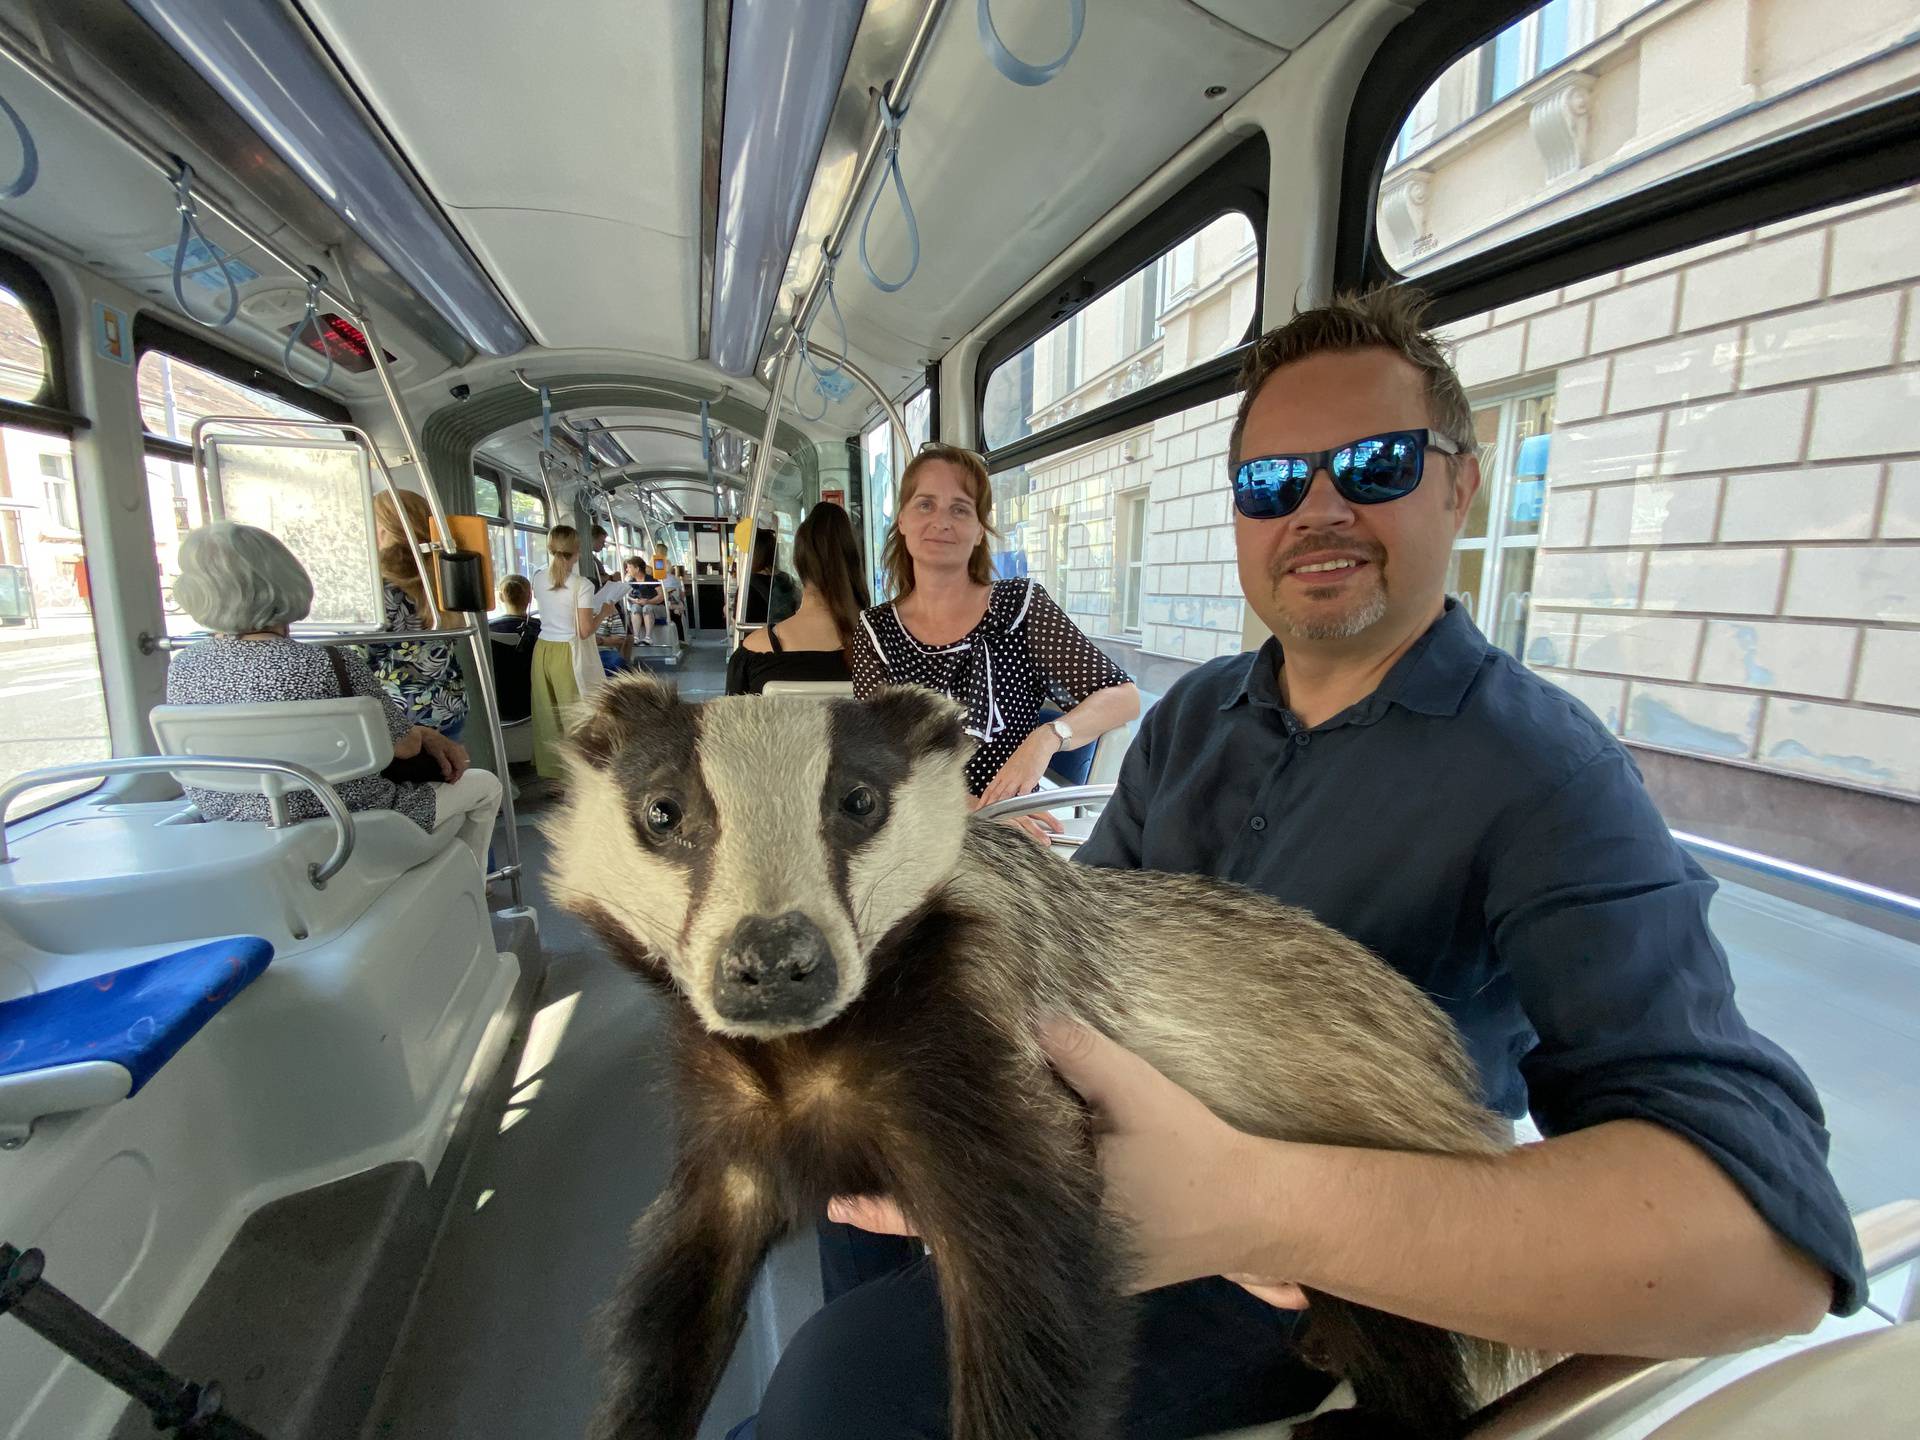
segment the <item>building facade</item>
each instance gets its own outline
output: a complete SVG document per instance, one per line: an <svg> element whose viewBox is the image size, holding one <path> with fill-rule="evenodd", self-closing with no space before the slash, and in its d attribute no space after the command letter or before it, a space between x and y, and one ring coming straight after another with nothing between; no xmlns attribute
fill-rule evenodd
<svg viewBox="0 0 1920 1440"><path fill-rule="evenodd" d="M1673 824L1910 891L1920 780L1920 193L1899 191L1721 240L1474 316L1446 329L1472 400L1484 482L1457 547L1449 585L1489 637L1577 696L1634 751ZM1920 76L1920 33L1907 0L1553 0L1442 74L1409 115L1379 193L1381 244L1403 273L1418 275L1748 145L1909 89ZM1226 455L1234 398L994 476L1003 572L1038 576L1080 625L1152 692L1250 637L1234 563ZM1257 280L1249 227L1228 215L1085 309L988 380L989 449L1233 347L1243 338Z"/></svg>

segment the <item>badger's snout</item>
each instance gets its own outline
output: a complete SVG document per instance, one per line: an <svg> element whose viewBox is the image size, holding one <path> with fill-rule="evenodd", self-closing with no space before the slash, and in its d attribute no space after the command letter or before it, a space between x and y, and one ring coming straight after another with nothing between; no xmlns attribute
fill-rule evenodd
<svg viewBox="0 0 1920 1440"><path fill-rule="evenodd" d="M731 1022L770 1025L800 1024L813 1021L837 993L837 968L828 939L815 923L797 910L772 917L750 917L738 923L722 950L714 975L713 1000L720 1017Z"/></svg>

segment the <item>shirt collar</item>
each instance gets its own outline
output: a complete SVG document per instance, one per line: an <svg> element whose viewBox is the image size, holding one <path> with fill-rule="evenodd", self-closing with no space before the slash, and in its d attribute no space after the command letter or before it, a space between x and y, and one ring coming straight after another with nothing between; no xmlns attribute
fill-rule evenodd
<svg viewBox="0 0 1920 1440"><path fill-rule="evenodd" d="M1390 703L1415 712L1443 717L1456 715L1490 647L1465 610L1451 597L1446 597L1443 613L1394 665L1375 692L1346 713L1362 712L1372 719ZM1243 702L1274 709L1284 709L1278 686L1279 665L1283 662L1283 648L1278 637L1270 637L1257 651L1242 657L1246 665L1220 709L1225 711Z"/></svg>

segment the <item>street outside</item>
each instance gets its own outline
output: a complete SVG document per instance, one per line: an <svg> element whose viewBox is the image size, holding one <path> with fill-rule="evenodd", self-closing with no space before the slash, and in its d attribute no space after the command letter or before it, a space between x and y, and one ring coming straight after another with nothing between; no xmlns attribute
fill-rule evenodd
<svg viewBox="0 0 1920 1440"><path fill-rule="evenodd" d="M49 618L44 627L0 629L0 784L25 771L104 757L110 753L101 679L91 625L84 617Z"/></svg>

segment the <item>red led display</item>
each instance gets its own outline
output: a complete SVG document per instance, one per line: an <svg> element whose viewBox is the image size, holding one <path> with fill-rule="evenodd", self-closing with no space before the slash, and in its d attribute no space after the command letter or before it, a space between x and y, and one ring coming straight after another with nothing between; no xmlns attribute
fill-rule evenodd
<svg viewBox="0 0 1920 1440"><path fill-rule="evenodd" d="M337 367L350 373L364 373L374 368L369 345L363 331L334 312L323 312L318 315L319 330L304 319L287 328L282 334L299 333L299 342L315 353L329 356ZM384 359L390 364L395 363L397 357L383 348Z"/></svg>

